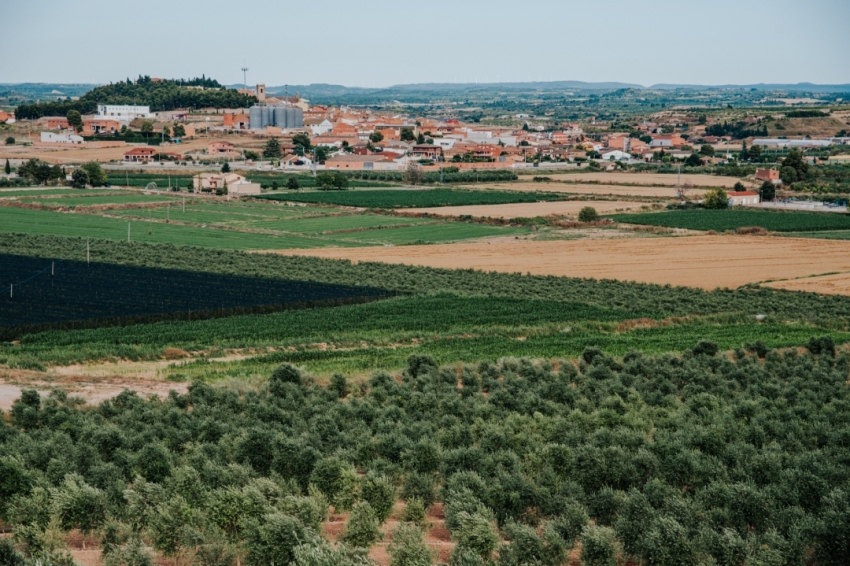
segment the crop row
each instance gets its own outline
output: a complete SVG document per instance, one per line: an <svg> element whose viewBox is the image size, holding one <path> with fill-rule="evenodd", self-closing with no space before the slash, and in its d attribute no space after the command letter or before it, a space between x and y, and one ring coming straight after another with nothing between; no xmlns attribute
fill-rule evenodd
<svg viewBox="0 0 850 566"><path fill-rule="evenodd" d="M299 202L330 204L345 206L388 209L395 208L416 208L467 205L502 204L564 200L564 195L508 191L479 191L452 189L427 189L423 190L362 190L297 193L265 194L261 198Z"/></svg>
<svg viewBox="0 0 850 566"><path fill-rule="evenodd" d="M309 282L229 275L213 275L194 272L66 260L58 262L34 257L2 254L0 258L1 286L11 291L0 302L0 326L8 328L29 325L98 319L130 318L138 316L168 313L219 310L223 313L236 308L384 296L385 292L378 289Z"/></svg>

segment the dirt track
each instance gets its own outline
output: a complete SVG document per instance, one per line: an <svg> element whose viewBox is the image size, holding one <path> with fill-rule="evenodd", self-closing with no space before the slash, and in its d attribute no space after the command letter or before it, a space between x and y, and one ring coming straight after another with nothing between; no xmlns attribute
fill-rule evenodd
<svg viewBox="0 0 850 566"><path fill-rule="evenodd" d="M583 195L606 196L612 196L621 198L638 197L650 197L672 199L677 198L677 192L675 187L634 186L624 185L588 184L578 184L553 182L549 183L518 182L487 185L469 186L462 187L468 189L490 189L520 191L566 193ZM689 196L697 197L703 195L704 189L693 189L688 191Z"/></svg>
<svg viewBox="0 0 850 566"><path fill-rule="evenodd" d="M589 206L595 208L599 214L625 210L638 210L648 204L644 202L614 201L565 201L557 202L518 203L512 204L457 206L407 209L403 212L416 213L426 213L430 215L454 217L465 215L476 217L506 218L530 217L556 215L574 216L583 208Z"/></svg>
<svg viewBox="0 0 850 566"><path fill-rule="evenodd" d="M290 255L308 255L364 261L375 261L447 268L472 268L488 271L517 272L547 275L617 279L705 288L730 287L773 279L786 279L833 272L850 272L850 242L801 239L779 237L718 235L668 238L588 239L565 241L516 240L438 245L358 248L330 248L311 250L284 250L279 253Z"/></svg>

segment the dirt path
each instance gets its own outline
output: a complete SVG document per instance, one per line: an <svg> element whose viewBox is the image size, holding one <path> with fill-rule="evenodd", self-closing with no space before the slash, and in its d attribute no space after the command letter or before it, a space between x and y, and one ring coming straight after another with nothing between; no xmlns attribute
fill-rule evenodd
<svg viewBox="0 0 850 566"><path fill-rule="evenodd" d="M594 207L599 214L630 210L638 210L649 203L629 201L557 201L555 202L518 203L511 204L456 206L407 209L403 211L409 213L453 217L465 215L476 217L506 218L548 216L552 215L575 216L584 207Z"/></svg>
<svg viewBox="0 0 850 566"><path fill-rule="evenodd" d="M666 238L588 239L560 241L523 240L380 248L328 248L312 250L283 250L278 253L290 255L306 255L362 261L374 261L446 268L458 268L579 277L605 278L652 283L689 286L710 289L718 287L737 287L744 284L777 279L786 279L833 272L850 272L850 242L755 236L704 235Z"/></svg>

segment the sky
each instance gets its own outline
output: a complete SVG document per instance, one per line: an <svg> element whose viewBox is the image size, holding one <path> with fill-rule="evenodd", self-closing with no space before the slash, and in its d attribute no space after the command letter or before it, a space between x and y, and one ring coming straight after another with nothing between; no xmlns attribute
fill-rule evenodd
<svg viewBox="0 0 850 566"><path fill-rule="evenodd" d="M248 67L247 83L270 85L324 83L369 87L432 82L614 81L650 85L655 84L850 83L850 0L578 0L431 0L424 2L361 0L326 0L322 2L187 0L1 0L0 13L0 83L106 83L142 75L165 78L189 78L204 74L226 84L243 83L242 67Z"/></svg>

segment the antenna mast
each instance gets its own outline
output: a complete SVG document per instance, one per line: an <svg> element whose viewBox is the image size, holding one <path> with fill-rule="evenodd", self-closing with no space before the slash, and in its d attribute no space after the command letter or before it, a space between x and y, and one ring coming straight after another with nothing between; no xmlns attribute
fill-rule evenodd
<svg viewBox="0 0 850 566"><path fill-rule="evenodd" d="M250 70L246 67L244 65L241 69L243 73L243 82L244 88L248 88L247 83L247 71Z"/></svg>

